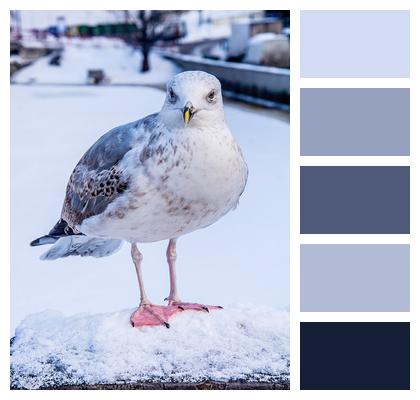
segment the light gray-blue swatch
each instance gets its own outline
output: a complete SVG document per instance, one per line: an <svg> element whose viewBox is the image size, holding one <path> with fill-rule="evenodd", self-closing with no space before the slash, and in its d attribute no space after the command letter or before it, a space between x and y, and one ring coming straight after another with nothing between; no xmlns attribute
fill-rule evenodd
<svg viewBox="0 0 420 400"><path fill-rule="evenodd" d="M339 245L335 244L319 245L301 245L300 277L301 287L301 311L306 312L408 312L410 308L410 252L409 245L391 244L351 244Z"/></svg>
<svg viewBox="0 0 420 400"><path fill-rule="evenodd" d="M311 88L301 89L300 103L301 107L301 119L300 123L301 137L301 156L408 156L410 151L410 90L406 88L335 88L331 89Z"/></svg>
<svg viewBox="0 0 420 400"><path fill-rule="evenodd" d="M408 10L347 10L331 11L320 10L314 11L306 10L301 12L301 54L300 61L302 78L371 77L382 78L391 77L408 78L410 73L410 14Z"/></svg>

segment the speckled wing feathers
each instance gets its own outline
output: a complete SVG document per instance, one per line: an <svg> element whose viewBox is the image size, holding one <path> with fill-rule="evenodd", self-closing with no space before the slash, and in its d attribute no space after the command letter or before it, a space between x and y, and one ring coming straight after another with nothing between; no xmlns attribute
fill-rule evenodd
<svg viewBox="0 0 420 400"><path fill-rule="evenodd" d="M61 216L73 230L85 219L103 212L111 202L127 189L129 183L129 179L119 166L119 162L123 159L126 153L130 151L140 136L150 134L139 128L144 120L140 120L129 124L115 128L104 135L86 152L73 171L68 182L64 203ZM156 118L155 114L146 118Z"/></svg>

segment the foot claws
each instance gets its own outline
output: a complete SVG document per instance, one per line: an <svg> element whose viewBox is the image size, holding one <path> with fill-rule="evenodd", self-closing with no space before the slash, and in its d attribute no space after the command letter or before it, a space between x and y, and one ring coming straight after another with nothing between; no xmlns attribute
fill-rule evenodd
<svg viewBox="0 0 420 400"><path fill-rule="evenodd" d="M149 326L164 326L169 329L170 327L168 320L176 313L181 311L176 309L176 307L160 306L152 304L143 304L131 315L130 319L131 325L138 328Z"/></svg>
<svg viewBox="0 0 420 400"><path fill-rule="evenodd" d="M202 307L208 314L210 312L207 306L202 306Z"/></svg>
<svg viewBox="0 0 420 400"><path fill-rule="evenodd" d="M185 308L181 306L178 305L178 308L183 311L185 310Z"/></svg>

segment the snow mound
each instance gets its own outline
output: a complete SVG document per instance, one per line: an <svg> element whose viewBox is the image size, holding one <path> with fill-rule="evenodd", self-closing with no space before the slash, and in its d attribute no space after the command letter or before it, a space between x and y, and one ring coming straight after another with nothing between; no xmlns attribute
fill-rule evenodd
<svg viewBox="0 0 420 400"><path fill-rule="evenodd" d="M129 322L130 310L95 315L81 314L68 317L58 312L48 311L28 316L16 330L16 335L11 346L11 387L33 389L64 385L114 383L155 382L199 382L204 380L221 381L251 381L265 382L288 381L289 371L289 313L280 309L240 305L235 305L212 313L186 311L172 318L170 330L164 327L132 328Z"/></svg>

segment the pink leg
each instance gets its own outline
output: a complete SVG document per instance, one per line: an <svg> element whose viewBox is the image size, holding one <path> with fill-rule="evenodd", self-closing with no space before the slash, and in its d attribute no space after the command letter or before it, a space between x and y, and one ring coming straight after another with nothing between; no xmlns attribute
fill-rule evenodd
<svg viewBox="0 0 420 400"><path fill-rule="evenodd" d="M176 261L177 257L176 248L176 243L177 239L173 238L174 239L170 239L167 249L166 255L169 268L170 280L170 291L169 296L164 300L168 300L168 306L177 306L181 310L188 310L205 311L209 312L210 309L221 309L221 306L214 306L204 305L196 303L189 303L183 302L179 299L177 291L176 278Z"/></svg>
<svg viewBox="0 0 420 400"><path fill-rule="evenodd" d="M177 293L176 276L176 261L177 257L176 248L176 243L177 239L170 239L168 245L166 253L169 268L170 280L170 291L169 296L164 300L168 300L170 304L173 302L179 302L180 300Z"/></svg>
<svg viewBox="0 0 420 400"><path fill-rule="evenodd" d="M143 258L135 243L131 244L131 253L134 265L135 265L140 291L140 303L139 307L130 317L133 327L154 326L163 325L169 328L169 324L168 321L171 316L180 311L179 307L170 307L153 305L148 298L145 291L141 267L142 258Z"/></svg>
<svg viewBox="0 0 420 400"><path fill-rule="evenodd" d="M142 274L141 265L143 259L143 255L142 254L138 249L135 243L132 243L131 248L131 253L132 259L136 269L136 273L138 281L140 292L140 305L142 305L151 304L151 303L147 297L144 286L143 278Z"/></svg>

